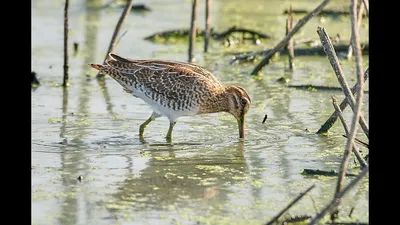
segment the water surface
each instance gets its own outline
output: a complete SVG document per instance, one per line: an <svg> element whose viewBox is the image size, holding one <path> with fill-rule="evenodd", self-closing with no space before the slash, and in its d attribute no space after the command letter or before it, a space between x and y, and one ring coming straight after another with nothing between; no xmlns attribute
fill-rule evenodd
<svg viewBox="0 0 400 225"><path fill-rule="evenodd" d="M333 198L337 177L302 176L302 169L338 170L346 142L342 125L337 122L326 135L315 135L317 131L333 111L331 96L335 96L340 103L344 94L339 91L306 90L290 88L276 80L282 77L287 78L292 85L310 84L315 85L339 86L335 75L326 57L317 56L295 57L295 72L287 72L287 56L276 57L256 78L249 75L256 63L228 65L232 52L271 47L283 38L286 17L281 13L290 6L312 10L320 2L310 1L251 1L225 0L213 1L212 23L216 30L224 30L234 25L263 32L274 37L258 46L250 44L229 48L212 40L209 54L202 53L202 41L196 44L195 54L196 62L209 70L224 83L243 86L250 94L252 105L247 118L245 142L238 141L237 122L230 114L222 113L180 118L174 129L173 142L169 143L164 139L170 122L164 117L152 122L145 131L145 144L140 141L138 135L139 126L151 115L151 108L142 101L123 92L119 84L107 77L104 85L95 79L96 72L87 63L103 61L115 26L123 9L113 8L98 10L88 7L107 3L103 1L70 1L70 43L77 42L80 46L79 53L70 57L70 88L61 89L63 69L63 13L64 3L46 0L34 0L32 4L32 69L43 84L32 90L32 224L263 224L272 218L301 192L315 183L315 188L288 211L292 215L315 215ZM149 1L134 1L135 4L143 3L152 8L151 13L130 13L120 33L127 31L115 49L115 53L132 58L154 58L187 61L187 43L163 44L142 40L147 36L159 31L189 27L191 1L154 0ZM356 221L368 223L368 177L365 177L344 199L340 215L341 221ZM324 26L332 37L339 32L344 40L350 40L350 19L345 17L327 18L315 17L294 37L319 39L315 27ZM356 83L354 60L341 60L342 66L350 86ZM200 28L204 27L204 2L199 1L198 24ZM361 41L368 41L368 22L361 29ZM368 121L368 92L362 108L364 117ZM343 112L347 121L351 121L352 111L348 108ZM352 162L349 172L358 173L359 167ZM339 1L329 7L347 6L347 1ZM368 64L368 56L364 56L364 69ZM365 136L359 131L358 138L365 140ZM268 117L265 123L261 123L266 113ZM294 21L301 19L299 14Z"/></svg>

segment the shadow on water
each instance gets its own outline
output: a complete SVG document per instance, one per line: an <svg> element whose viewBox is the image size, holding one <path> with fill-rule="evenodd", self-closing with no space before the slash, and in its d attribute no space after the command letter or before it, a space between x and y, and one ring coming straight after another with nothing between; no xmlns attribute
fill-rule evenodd
<svg viewBox="0 0 400 225"><path fill-rule="evenodd" d="M134 216L133 211L171 210L170 207L185 208L193 204L201 204L197 207L203 207L200 200L207 200L218 199L218 202L223 203L229 198L228 196L231 192L222 186L228 182L232 184L242 181L248 169L244 153L244 146L243 142L233 143L233 145L219 151L224 155L187 154L186 151L164 145L164 151L154 150L146 151L149 156L145 169L141 170L140 174L134 173L133 168L135 167L132 157L126 155L127 165L127 171L125 179L118 183L117 192L113 193L111 198L107 204L107 209L111 212L120 215L128 214ZM186 146L180 142L179 146Z"/></svg>

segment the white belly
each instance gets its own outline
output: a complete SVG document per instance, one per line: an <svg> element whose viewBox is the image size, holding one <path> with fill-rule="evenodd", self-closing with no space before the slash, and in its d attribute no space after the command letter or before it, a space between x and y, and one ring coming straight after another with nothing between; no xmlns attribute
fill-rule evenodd
<svg viewBox="0 0 400 225"><path fill-rule="evenodd" d="M154 111L167 117L171 120L174 121L179 117L184 116L195 115L199 112L197 107L188 107L182 110L175 110L171 107L165 106L162 105L160 100L156 101L150 98L144 94L144 92L136 90L133 90L133 96L137 97L141 99L152 107L153 111Z"/></svg>

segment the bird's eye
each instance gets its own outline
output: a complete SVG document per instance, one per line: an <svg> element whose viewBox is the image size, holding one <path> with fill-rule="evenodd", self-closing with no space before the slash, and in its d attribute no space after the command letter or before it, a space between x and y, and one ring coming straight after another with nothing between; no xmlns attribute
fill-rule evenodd
<svg viewBox="0 0 400 225"><path fill-rule="evenodd" d="M242 99L241 102L241 103L243 106L247 104L247 100L246 99Z"/></svg>

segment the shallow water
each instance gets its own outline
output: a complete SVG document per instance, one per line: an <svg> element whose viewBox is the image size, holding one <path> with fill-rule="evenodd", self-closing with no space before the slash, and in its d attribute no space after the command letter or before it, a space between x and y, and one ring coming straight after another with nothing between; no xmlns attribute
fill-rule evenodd
<svg viewBox="0 0 400 225"><path fill-rule="evenodd" d="M119 84L107 77L104 86L95 79L96 72L86 64L94 62L102 63L122 8L97 10L86 6L101 5L104 1L70 1L70 43L79 42L79 54L70 56L70 88L61 88L63 72L63 15L64 3L47 0L34 0L32 4L32 71L36 72L42 85L32 90L32 224L262 224L267 222L302 192L312 185L317 185L310 193L289 210L290 215L315 215L333 198L337 177L307 176L301 174L303 169L338 170L346 142L342 125L338 121L326 135L315 135L317 131L333 111L331 99L333 94L339 102L344 98L342 91L305 90L290 88L276 80L282 77L288 78L291 85L309 84L316 85L339 86L335 75L326 57L315 56L295 57L296 70L291 73L286 70L288 65L286 56L276 57L256 78L249 75L256 63L229 65L230 52L271 47L280 41L285 32L284 26L286 18L281 12L292 4L293 8L313 9L319 1L253 1L225 0L213 1L212 23L216 30L224 30L233 25L256 30L273 36L272 40L263 41L261 47L249 44L230 49L212 40L209 54L203 54L202 41L196 44L195 55L196 63L205 67L226 84L240 85L248 91L252 100L252 106L246 120L246 139L243 143L238 140L237 122L230 114L222 113L180 118L174 129L172 144L164 139L169 123L165 117L157 119L146 128L144 144L138 138L139 125L149 117L152 109L142 101L123 92ZM131 12L119 35L127 31L113 52L132 58L154 58L187 61L187 43L157 44L142 39L158 31L189 27L191 1L168 0L147 1L134 1L134 4L144 3L153 10L147 13ZM369 222L368 190L369 181L367 176L345 196L339 217L343 221ZM318 38L315 27L323 25L332 37L339 32L344 40L350 40L350 19L345 17L331 18L315 17L294 38ZM354 60L341 60L342 66L350 86L356 83ZM204 2L200 0L197 25L204 27ZM368 93L364 93L363 115L368 122ZM368 25L361 27L361 41L368 41ZM347 121L351 121L351 111L348 107L343 113ZM349 172L358 174L359 168L352 162ZM336 1L332 8L348 1ZM364 69L368 64L368 56L364 56ZM366 140L359 128L358 138ZM261 123L266 113L268 117L265 123ZM295 16L296 23L302 16Z"/></svg>

